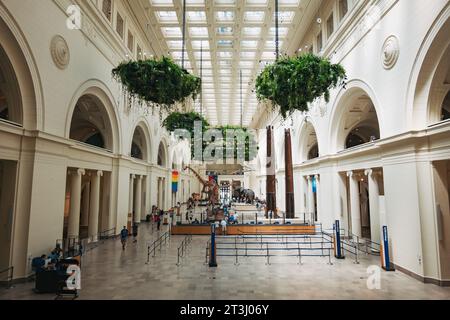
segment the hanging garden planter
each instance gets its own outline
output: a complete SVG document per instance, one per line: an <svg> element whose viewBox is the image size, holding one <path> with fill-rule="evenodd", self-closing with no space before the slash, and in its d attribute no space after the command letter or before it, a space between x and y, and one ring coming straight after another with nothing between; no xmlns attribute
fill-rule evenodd
<svg viewBox="0 0 450 320"><path fill-rule="evenodd" d="M277 105L280 109L280 113L284 119L295 111L308 111L308 104L313 102L317 98L324 97L327 103L329 102L330 94L330 90L339 86L345 86L347 77L344 68L338 64L333 64L327 59L311 54L300 55L302 56L280 58L273 64L267 66L261 73L256 80L256 93L259 101L269 100L275 108Z"/></svg>
<svg viewBox="0 0 450 320"><path fill-rule="evenodd" d="M183 102L189 97L195 98L200 93L201 87L201 79L188 73L187 71L176 64L170 58L164 57L160 59L154 59L124 62L112 71L113 77L122 83L131 98L135 98L148 103L158 105L170 111L172 106L177 103Z"/></svg>
<svg viewBox="0 0 450 320"><path fill-rule="evenodd" d="M203 136L208 129L215 129L220 131L224 140L217 145L223 147L223 160L227 159L227 148L231 147L232 149L230 153L232 158L237 159L240 154L244 156L245 161L252 161L256 155L256 152L252 153L251 149L254 145L258 149L256 141L256 137L252 133L248 133L247 128L239 126L227 126L211 127L205 118L201 115L195 112L182 113L178 112L172 112L163 122L163 126L170 132L174 132L178 129L185 129L191 134L191 153L192 159L199 160L203 159L196 159L194 149L196 145L195 138L203 139L200 137L196 137L194 133L195 126L195 121L202 121L202 136ZM235 136L232 144L228 145L226 144L227 132L234 129L244 140L243 150L239 150L239 146L238 141L238 137ZM206 147L213 143L218 143L214 141L210 142L202 141L202 154Z"/></svg>

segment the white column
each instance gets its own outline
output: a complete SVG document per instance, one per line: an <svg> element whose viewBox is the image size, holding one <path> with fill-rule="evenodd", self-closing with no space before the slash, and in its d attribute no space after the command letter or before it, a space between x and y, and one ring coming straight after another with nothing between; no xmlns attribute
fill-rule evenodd
<svg viewBox="0 0 450 320"><path fill-rule="evenodd" d="M139 224L141 222L141 218L142 198L142 176L137 176L136 188L136 192L134 210L135 211L134 218L134 222Z"/></svg>
<svg viewBox="0 0 450 320"><path fill-rule="evenodd" d="M82 203L81 218L80 225L83 226L87 226L89 222L90 194L90 183L88 182L85 187L83 192Z"/></svg>
<svg viewBox="0 0 450 320"><path fill-rule="evenodd" d="M379 187L377 179L377 174L371 169L369 169L364 172L368 177L369 198L370 216L371 239L373 242L380 243L380 221L379 198Z"/></svg>
<svg viewBox="0 0 450 320"><path fill-rule="evenodd" d="M351 221L352 231L353 235L360 237L362 236L361 227L360 206L359 187L359 183L357 177L352 171L348 171L347 175L349 179L350 193L350 203Z"/></svg>
<svg viewBox="0 0 450 320"><path fill-rule="evenodd" d="M68 225L68 237L70 238L79 236L80 211L81 203L81 189L82 177L85 173L84 169L79 169L75 171L71 177L71 190L70 209Z"/></svg>
<svg viewBox="0 0 450 320"><path fill-rule="evenodd" d="M149 209L147 209L148 205L148 179L146 176L142 176L142 190L141 195L142 193L141 206L141 221L142 221L146 220L146 216L148 212Z"/></svg>
<svg viewBox="0 0 450 320"><path fill-rule="evenodd" d="M312 178L311 176L307 176L307 186L308 184L307 191L307 203L308 213L310 218L310 222L312 223L316 222L314 220L314 198L312 182Z"/></svg>
<svg viewBox="0 0 450 320"><path fill-rule="evenodd" d="M135 176L133 175L130 176L129 189L129 213L133 214L133 207L134 183Z"/></svg>
<svg viewBox="0 0 450 320"><path fill-rule="evenodd" d="M103 171L97 171L92 177L92 183L90 195L90 202L91 202L89 215L88 234L93 241L97 241L98 227L99 216L100 192L100 179L103 175Z"/></svg>

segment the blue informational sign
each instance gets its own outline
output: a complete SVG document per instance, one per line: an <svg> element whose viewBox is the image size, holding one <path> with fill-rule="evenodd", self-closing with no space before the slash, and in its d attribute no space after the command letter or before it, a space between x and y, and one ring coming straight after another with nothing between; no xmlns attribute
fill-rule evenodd
<svg viewBox="0 0 450 320"><path fill-rule="evenodd" d="M384 256L384 260L385 264L384 269L387 271L395 271L395 269L391 266L389 252L389 248L388 233L387 226L383 226L383 242Z"/></svg>
<svg viewBox="0 0 450 320"><path fill-rule="evenodd" d="M335 244L335 257L338 259L344 259L344 257L342 254L341 242L340 235L340 221L338 220L336 220L334 227L336 243Z"/></svg>
<svg viewBox="0 0 450 320"><path fill-rule="evenodd" d="M216 255L215 234L215 225L216 224L212 223L211 228L211 249L210 256L209 267L217 267Z"/></svg>
<svg viewBox="0 0 450 320"><path fill-rule="evenodd" d="M312 180L312 185L313 193L316 193L317 191L317 182L315 177L313 177Z"/></svg>

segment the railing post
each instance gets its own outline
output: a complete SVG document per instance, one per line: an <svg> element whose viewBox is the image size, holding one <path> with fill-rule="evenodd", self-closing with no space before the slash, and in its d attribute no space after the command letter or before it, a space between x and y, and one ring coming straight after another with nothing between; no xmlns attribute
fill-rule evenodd
<svg viewBox="0 0 450 320"><path fill-rule="evenodd" d="M296 243L298 244L298 250L299 264L302 265L301 254L301 252L300 243Z"/></svg>
<svg viewBox="0 0 450 320"><path fill-rule="evenodd" d="M270 265L270 256L268 243L266 243L266 247L267 251L266 256L267 254L267 265Z"/></svg>
<svg viewBox="0 0 450 320"><path fill-rule="evenodd" d="M359 238L360 237L356 236L357 244L356 242L355 249L355 262L353 263L358 264L359 264L358 258L359 244Z"/></svg>
<svg viewBox="0 0 450 320"><path fill-rule="evenodd" d="M177 251L177 266L181 265L180 264L180 248L178 248Z"/></svg>
<svg viewBox="0 0 450 320"><path fill-rule="evenodd" d="M236 246L235 248L235 259L236 257L235 265L239 265L238 258L238 250Z"/></svg>
<svg viewBox="0 0 450 320"><path fill-rule="evenodd" d="M245 256L248 257L247 247L247 243L245 243Z"/></svg>

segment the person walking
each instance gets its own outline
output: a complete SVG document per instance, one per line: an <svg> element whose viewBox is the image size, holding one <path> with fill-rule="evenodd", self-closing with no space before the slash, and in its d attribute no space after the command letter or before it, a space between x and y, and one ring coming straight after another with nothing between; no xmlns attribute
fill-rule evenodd
<svg viewBox="0 0 450 320"><path fill-rule="evenodd" d="M221 221L222 230L222 234L225 235L226 235L227 231L227 222L225 220L225 219Z"/></svg>
<svg viewBox="0 0 450 320"><path fill-rule="evenodd" d="M159 231L160 230L161 222L161 215L159 215L156 217L157 221L157 230Z"/></svg>
<svg viewBox="0 0 450 320"><path fill-rule="evenodd" d="M137 242L138 230L138 225L139 224L135 223L133 225L133 243L136 243Z"/></svg>
<svg viewBox="0 0 450 320"><path fill-rule="evenodd" d="M125 250L127 240L129 233L126 227L124 226L122 230L120 236L121 234L121 241L123 250Z"/></svg>

